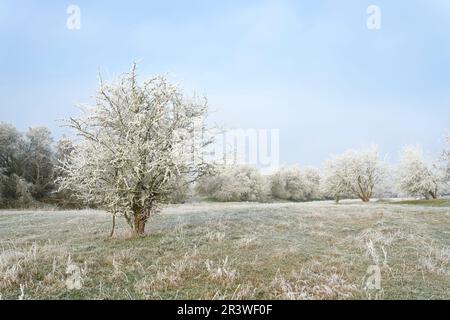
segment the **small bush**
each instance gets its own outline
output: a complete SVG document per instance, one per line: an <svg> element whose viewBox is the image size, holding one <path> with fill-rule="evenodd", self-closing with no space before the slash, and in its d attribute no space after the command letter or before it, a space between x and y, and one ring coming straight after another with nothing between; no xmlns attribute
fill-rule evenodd
<svg viewBox="0 0 450 320"><path fill-rule="evenodd" d="M30 206L33 202L33 198L30 191L31 184L27 182L22 178L15 174L8 176L2 175L0 178L1 184L0 182L1 188L0 186L1 195L0 199L2 206L7 207L13 208L20 207L26 207Z"/></svg>
<svg viewBox="0 0 450 320"><path fill-rule="evenodd" d="M281 169L271 176L271 193L274 198L297 201L304 201L317 199L320 195L319 188L320 190L320 175L319 171L313 168L286 167Z"/></svg>
<svg viewBox="0 0 450 320"><path fill-rule="evenodd" d="M206 176L199 180L195 189L197 193L211 198L218 201L263 201L267 196L268 190L266 181L257 168L245 165L229 167L222 168L214 175L210 176Z"/></svg>

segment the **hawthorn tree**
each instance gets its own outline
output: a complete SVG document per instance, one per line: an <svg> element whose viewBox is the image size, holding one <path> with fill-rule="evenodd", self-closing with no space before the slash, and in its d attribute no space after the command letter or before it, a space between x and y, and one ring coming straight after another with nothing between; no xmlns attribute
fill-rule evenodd
<svg viewBox="0 0 450 320"><path fill-rule="evenodd" d="M434 163L424 157L422 149L420 146L408 146L403 148L401 155L399 171L399 185L401 190L410 195L422 195L427 199L431 198L435 199L438 197L444 182L444 170L438 163Z"/></svg>
<svg viewBox="0 0 450 320"><path fill-rule="evenodd" d="M369 202L374 193L375 188L383 179L385 172L385 166L379 157L377 148L373 147L368 149L356 150L349 150L340 155L335 156L325 163L323 182L324 193L334 197L338 201L341 196L356 196L364 202Z"/></svg>
<svg viewBox="0 0 450 320"><path fill-rule="evenodd" d="M205 158L206 147L213 141L207 133L204 121L207 115L207 98L186 97L178 86L172 84L163 76L156 76L140 84L137 78L135 63L131 71L120 76L117 80L107 84L100 81L95 105L83 107L84 115L79 118L71 118L67 124L75 130L79 138L72 152L63 161L60 169L62 173L58 180L59 188L72 190L80 200L101 207L114 216L122 214L136 236L144 234L147 221L158 212L162 204L168 200L182 178L189 184L211 169Z"/></svg>

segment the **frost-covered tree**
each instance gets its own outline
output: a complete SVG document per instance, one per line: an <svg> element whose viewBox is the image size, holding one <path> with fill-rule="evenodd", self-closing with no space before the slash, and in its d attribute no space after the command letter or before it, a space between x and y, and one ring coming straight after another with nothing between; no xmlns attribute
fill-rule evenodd
<svg viewBox="0 0 450 320"><path fill-rule="evenodd" d="M192 196L192 190L193 184L188 180L186 176L181 178L181 176L178 178L173 180L173 184L172 191L169 197L168 198L168 202L173 204L177 204L184 203Z"/></svg>
<svg viewBox="0 0 450 320"><path fill-rule="evenodd" d="M56 147L56 152L55 156L57 161L63 163L69 158L71 154L75 149L74 144L72 140L66 136L64 136L57 142Z"/></svg>
<svg viewBox="0 0 450 320"><path fill-rule="evenodd" d="M62 179L65 174L60 165L63 164L70 159L71 154L75 149L74 143L69 137L63 136L57 143L54 157L55 159L55 168L54 172L56 180L59 181ZM52 201L60 207L63 208L68 208L72 209L77 208L83 208L84 203L79 201L75 196L73 191L68 189L64 189L58 190L59 188L58 184L56 184L56 191L52 195Z"/></svg>
<svg viewBox="0 0 450 320"><path fill-rule="evenodd" d="M94 106L84 106L84 117L70 119L68 123L76 132L81 139L60 169L64 172L59 180L60 189L73 190L80 199L103 208L114 215L123 215L135 234L144 234L146 223L170 197L176 184L175 181L181 177L191 182L209 170L209 166L203 159L205 148L211 141L205 130L204 120L207 114L207 99L187 98L178 86L171 84L164 76L156 76L142 83L138 82L135 64L132 70L122 75L114 82L107 84L101 81Z"/></svg>
<svg viewBox="0 0 450 320"><path fill-rule="evenodd" d="M54 186L54 156L52 148L53 141L49 129L45 127L31 127L26 134L24 164L25 168L23 177L32 184L32 194L35 199L40 200L52 190Z"/></svg>
<svg viewBox="0 0 450 320"><path fill-rule="evenodd" d="M449 132L446 136L445 141L446 139L446 146L443 153L443 158L445 169L445 178L447 183L450 183L450 134Z"/></svg>
<svg viewBox="0 0 450 320"><path fill-rule="evenodd" d="M271 185L271 192L273 197L275 198L298 201L303 201L317 199L320 193L320 174L317 169L310 167L301 168L296 166L286 167L282 168L270 177Z"/></svg>
<svg viewBox="0 0 450 320"><path fill-rule="evenodd" d="M333 198L337 204L342 198L350 197L350 193L345 182L345 179L342 179L339 173L337 166L330 161L326 161L325 168L323 175L321 185L321 191L322 195L326 198Z"/></svg>
<svg viewBox="0 0 450 320"><path fill-rule="evenodd" d="M264 200L268 192L267 184L266 181L257 168L247 165L239 165L235 166L225 166L217 169L214 175L206 176L199 180L196 186L196 190L199 194L204 195L219 201L259 201Z"/></svg>
<svg viewBox="0 0 450 320"><path fill-rule="evenodd" d="M436 199L441 191L444 183L444 171L442 167L428 159L426 159L420 146L405 146L401 153L399 171L399 185L401 190L406 193L412 195L419 195L423 196L427 199L431 198Z"/></svg>
<svg viewBox="0 0 450 320"><path fill-rule="evenodd" d="M398 183L399 178L398 177L398 166L395 164L385 163L384 168L384 174L383 178L377 185L374 193L374 197L381 198L396 198L400 196L402 192L399 188Z"/></svg>
<svg viewBox="0 0 450 320"><path fill-rule="evenodd" d="M22 135L15 127L9 124L0 121L0 171L7 176L14 174L22 175L23 173L24 143Z"/></svg>
<svg viewBox="0 0 450 320"><path fill-rule="evenodd" d="M333 197L338 201L342 196L352 196L357 197L364 202L369 202L374 193L375 188L383 179L385 172L385 168L384 163L380 160L377 148L373 147L368 149L356 150L349 150L340 155L335 156L326 162L324 170L323 185L324 194Z"/></svg>
<svg viewBox="0 0 450 320"><path fill-rule="evenodd" d="M25 141L21 133L12 125L1 122L0 127L0 205L6 207L24 207L29 205L32 201L30 190L33 186L22 177L27 174L26 173L25 159L27 154L25 148Z"/></svg>
<svg viewBox="0 0 450 320"><path fill-rule="evenodd" d="M33 199L30 190L32 189L33 185L25 180L24 178L17 175L18 174L13 174L8 176L0 175L0 180L2 196L2 205L6 207L17 208L26 207L33 203Z"/></svg>

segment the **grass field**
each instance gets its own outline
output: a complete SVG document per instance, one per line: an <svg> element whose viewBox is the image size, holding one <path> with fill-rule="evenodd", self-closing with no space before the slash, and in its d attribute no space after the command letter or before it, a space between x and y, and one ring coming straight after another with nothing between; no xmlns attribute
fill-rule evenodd
<svg viewBox="0 0 450 320"><path fill-rule="evenodd" d="M393 202L394 204L415 205L423 206L442 207L449 207L450 209L450 198L442 198L440 199L426 200L420 199L422 200L408 200Z"/></svg>
<svg viewBox="0 0 450 320"><path fill-rule="evenodd" d="M330 202L253 204L241 203L195 203L168 207L147 226L148 236L141 238L130 238L125 224L120 219L115 237L109 240L110 217L102 211L0 211L0 294L3 299L450 299L450 211L448 207L376 203L363 204L350 202L337 205ZM371 274L367 269L374 265L378 266L381 274L381 288L365 287Z"/></svg>

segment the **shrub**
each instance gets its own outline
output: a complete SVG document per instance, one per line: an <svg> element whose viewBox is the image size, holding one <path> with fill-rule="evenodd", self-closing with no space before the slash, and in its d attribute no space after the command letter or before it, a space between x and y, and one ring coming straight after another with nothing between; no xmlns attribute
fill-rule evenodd
<svg viewBox="0 0 450 320"><path fill-rule="evenodd" d="M191 195L191 183L189 183L188 179L185 179L180 177L174 181L172 188L172 192L169 196L168 198L168 202L174 204L178 204L185 203Z"/></svg>
<svg viewBox="0 0 450 320"><path fill-rule="evenodd" d="M402 191L410 195L421 195L428 199L430 198L436 199L441 193L444 188L445 182L445 173L443 169L425 157L420 146L407 146L402 150L399 174L399 184Z"/></svg>
<svg viewBox="0 0 450 320"><path fill-rule="evenodd" d="M246 165L240 165L231 167L231 166L220 168L215 175L206 176L201 178L198 182L195 189L200 195L204 195L219 201L261 201L265 199L267 195L267 183L257 168Z"/></svg>
<svg viewBox="0 0 450 320"><path fill-rule="evenodd" d="M30 192L31 184L27 182L22 178L15 174L8 176L3 175L0 177L1 183L1 193L2 205L8 207L26 207L33 203L33 199Z"/></svg>
<svg viewBox="0 0 450 320"><path fill-rule="evenodd" d="M320 174L318 170L314 168L300 168L295 166L283 168L271 176L271 193L274 198L297 201L304 201L316 199L320 196L319 190L320 184Z"/></svg>

